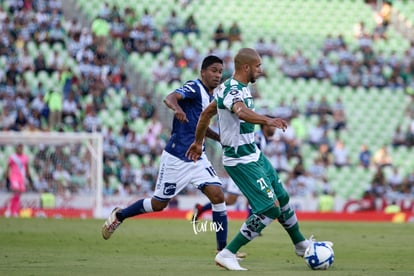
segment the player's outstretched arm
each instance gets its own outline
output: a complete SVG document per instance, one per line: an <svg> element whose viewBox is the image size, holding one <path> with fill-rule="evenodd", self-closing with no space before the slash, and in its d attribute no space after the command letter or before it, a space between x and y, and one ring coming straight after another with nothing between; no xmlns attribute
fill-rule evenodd
<svg viewBox="0 0 414 276"><path fill-rule="evenodd" d="M202 148L204 139L209 128L211 118L217 114L217 105L215 101L212 101L207 107L201 114L196 128L195 135L195 140L190 146L186 153L187 158L194 161L194 162L198 160L202 153Z"/></svg>
<svg viewBox="0 0 414 276"><path fill-rule="evenodd" d="M285 131L287 127L287 122L284 120L280 118L271 118L267 116L259 114L250 109L242 102L236 102L233 106L232 110L240 119L250 123L264 125L272 126L281 129Z"/></svg>
<svg viewBox="0 0 414 276"><path fill-rule="evenodd" d="M188 122L188 119L185 113L180 106L179 107L178 101L182 99L182 95L178 93L174 92L172 92L166 96L163 102L169 108L174 111L175 116L180 122L185 123L183 122Z"/></svg>

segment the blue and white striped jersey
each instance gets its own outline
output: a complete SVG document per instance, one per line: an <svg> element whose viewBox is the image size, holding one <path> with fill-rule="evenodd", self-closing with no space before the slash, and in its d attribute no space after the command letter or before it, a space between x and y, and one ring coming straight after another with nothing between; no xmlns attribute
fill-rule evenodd
<svg viewBox="0 0 414 276"><path fill-rule="evenodd" d="M164 150L182 160L190 162L190 160L185 157L185 154L195 137L195 132L199 117L201 113L208 105L212 101L214 97L208 93L208 89L204 85L198 78L197 80L188 81L181 87L176 89L175 92L181 94L183 98L178 103L185 113L188 119L189 123L182 123L174 117L172 125L172 129L171 136Z"/></svg>

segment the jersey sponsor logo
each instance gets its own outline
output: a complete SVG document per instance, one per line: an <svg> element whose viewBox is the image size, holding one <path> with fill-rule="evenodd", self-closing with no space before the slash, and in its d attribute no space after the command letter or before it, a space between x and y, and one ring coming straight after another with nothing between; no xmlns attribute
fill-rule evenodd
<svg viewBox="0 0 414 276"><path fill-rule="evenodd" d="M240 91L236 89L231 89L229 93L231 95L236 95L240 93Z"/></svg>
<svg viewBox="0 0 414 276"><path fill-rule="evenodd" d="M165 183L164 187L163 194L167 196L174 195L174 194L176 190L176 183Z"/></svg>

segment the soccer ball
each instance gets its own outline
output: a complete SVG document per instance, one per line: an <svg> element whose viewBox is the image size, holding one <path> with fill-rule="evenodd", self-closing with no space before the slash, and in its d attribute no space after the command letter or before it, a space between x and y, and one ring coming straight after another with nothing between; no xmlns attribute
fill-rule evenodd
<svg viewBox="0 0 414 276"><path fill-rule="evenodd" d="M334 259L334 252L331 246L324 242L313 242L306 250L304 254L304 258L306 263L308 267L314 270L325 270L332 266Z"/></svg>

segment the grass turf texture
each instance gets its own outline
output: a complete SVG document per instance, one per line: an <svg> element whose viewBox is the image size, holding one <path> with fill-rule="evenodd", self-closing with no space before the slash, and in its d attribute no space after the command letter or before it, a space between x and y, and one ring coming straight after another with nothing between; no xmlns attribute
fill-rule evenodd
<svg viewBox="0 0 414 276"><path fill-rule="evenodd" d="M141 219L127 220L108 241L103 240L100 231L103 220L12 219L0 218L0 275L204 275L223 275L230 273L214 264L215 245L213 232L209 230L196 235L190 222L183 220L151 220ZM316 238L334 241L335 259L334 266L326 271L313 271L308 268L303 260L294 254L293 248L287 235L277 222L263 231L263 235L242 249L249 255L241 264L248 269L243 275L390 275L414 275L414 224L368 223L354 222L306 222L300 223L305 234L315 234ZM233 237L243 221L230 221L229 238Z"/></svg>

